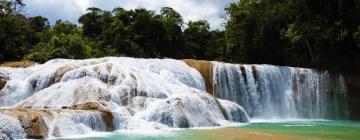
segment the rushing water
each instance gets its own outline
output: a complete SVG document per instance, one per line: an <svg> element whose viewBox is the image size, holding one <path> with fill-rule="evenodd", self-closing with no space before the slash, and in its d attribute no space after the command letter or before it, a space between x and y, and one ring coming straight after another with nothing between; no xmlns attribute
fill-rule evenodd
<svg viewBox="0 0 360 140"><path fill-rule="evenodd" d="M235 102L244 107L249 116L253 118L261 118L265 119L278 118L296 118L319 119L343 119L348 117L348 114L346 98L346 86L343 77L340 75L331 75L327 72L321 72L310 69L287 67L282 67L267 65L239 65L213 62L214 68L214 84L216 88L215 93L217 97Z"/></svg>
<svg viewBox="0 0 360 140"><path fill-rule="evenodd" d="M122 57L108 57L104 58L81 60L55 59L43 64L27 68L0 68L0 79L6 79L6 84L0 91L0 139L27 138L52 138L113 132L117 135L106 136L102 138L120 138L139 139L148 138L161 139L175 136L180 139L193 138L198 139L196 132L206 135L206 132L195 130L173 131L179 128L223 127L236 123L245 123L259 119L267 120L280 119L346 119L348 115L348 108L346 104L346 85L341 75L318 71L310 69L264 65L239 65L216 62L198 61L163 59L142 59ZM141 134L154 132L165 133L170 135L150 136ZM251 123L247 126L259 125Z"/></svg>

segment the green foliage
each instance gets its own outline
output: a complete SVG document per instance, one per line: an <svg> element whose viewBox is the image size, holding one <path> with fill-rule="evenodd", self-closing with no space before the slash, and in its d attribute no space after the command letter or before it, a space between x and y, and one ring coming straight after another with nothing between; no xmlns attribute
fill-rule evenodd
<svg viewBox="0 0 360 140"><path fill-rule="evenodd" d="M34 39L33 35L39 30L29 28L34 26L34 20L28 20L25 16L20 14L21 9L24 5L21 0L0 0L0 61L5 60L14 60L19 59L29 51L34 43Z"/></svg>
<svg viewBox="0 0 360 140"><path fill-rule="evenodd" d="M229 16L229 21L226 27L226 35L227 53L235 62L256 63L269 63L271 64L313 67L324 69L337 70L344 71L357 69L360 70L359 67L354 68L353 66L360 66L360 51L356 44L359 42L359 34L357 29L360 24L360 19L354 17L360 17L360 2L356 0L320 0L316 1L310 0L299 1L295 0L241 0L240 2L234 3L226 8Z"/></svg>
<svg viewBox="0 0 360 140"><path fill-rule="evenodd" d="M56 58L62 58L81 59L88 58L92 56L92 49L90 45L90 42L82 38L81 33L77 27L77 26L68 22L59 21L56 22L55 26L50 29L45 31L38 35L40 42L36 44L29 54L24 57L27 59L39 62L44 62Z"/></svg>
<svg viewBox="0 0 360 140"><path fill-rule="evenodd" d="M225 48L224 32L220 31L210 31L209 24L205 21L193 21L188 23L187 28L184 29L184 22L181 15L173 9L169 7L163 7L158 14L153 11L142 9L126 10L122 8L116 8L111 11L105 11L95 7L87 8L87 12L79 18L80 26L64 21L59 20L51 28L47 19L40 16L26 18L22 15L17 13L11 14L6 14L6 18L2 18L0 33L1 55L2 60L8 60L27 59L42 62L56 58L65 58L78 59L94 57L113 56L124 56L154 58L161 58L168 57L182 59L187 58L208 59L206 60L220 59L219 47ZM6 1L9 9L15 4L21 4L13 1Z"/></svg>
<svg viewBox="0 0 360 140"><path fill-rule="evenodd" d="M93 7L87 9L86 13L79 18L80 26L68 22L59 20L51 27L45 17L38 16L34 17L26 17L20 13L24 5L21 0L0 0L0 61L27 59L42 62L56 58L65 58L78 59L108 56L123 56L153 58L164 58L168 57L180 59L189 58L211 60L218 60L239 63L263 63L307 67L311 67L341 71L360 71L360 17L360 1L354 0L305 0L301 1L295 0L243 0L231 4L225 8L227 12L227 20L225 31L211 30L208 22L204 20L190 21L185 24L181 15L170 7L163 7L159 13L141 8L132 10L126 10L122 8L118 8L108 11Z"/></svg>

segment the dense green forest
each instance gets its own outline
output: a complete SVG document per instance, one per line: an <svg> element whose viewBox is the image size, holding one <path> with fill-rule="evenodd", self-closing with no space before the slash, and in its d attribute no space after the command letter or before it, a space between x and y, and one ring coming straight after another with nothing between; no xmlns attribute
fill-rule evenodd
<svg viewBox="0 0 360 140"><path fill-rule="evenodd" d="M208 22L204 20L184 22L181 15L170 7L163 7L159 13L144 9L126 10L122 8L116 8L111 11L102 10L94 7L88 8L87 13L79 18L79 25L65 21L58 20L54 25L50 25L46 17L39 16L33 17L24 16L21 9L25 6L21 0L0 0L0 17L0 61L27 60L42 62L55 58L68 58L77 59L110 56L124 56L150 58L171 58L182 59L187 58L223 61L237 63L262 63L293 66L308 67L338 71L355 72L360 72L360 0L354 0L243 0L231 4L225 8L227 13L225 26L225 30L211 30Z"/></svg>

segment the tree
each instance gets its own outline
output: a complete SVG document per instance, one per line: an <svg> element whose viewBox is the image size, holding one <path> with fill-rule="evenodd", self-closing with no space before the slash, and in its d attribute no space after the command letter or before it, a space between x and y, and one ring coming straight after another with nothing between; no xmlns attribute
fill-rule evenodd
<svg viewBox="0 0 360 140"><path fill-rule="evenodd" d="M10 60L19 59L25 52L26 54L26 50L29 46L27 42L23 41L23 38L26 38L25 34L23 34L23 31L26 30L26 19L23 15L19 14L21 9L24 5L21 0L1 0L0 3L0 57L0 61L3 60Z"/></svg>
<svg viewBox="0 0 360 140"><path fill-rule="evenodd" d="M5 15L9 15L7 14L13 15L20 14L21 12L22 7L26 6L25 5L22 1L23 0L0 0L0 13L3 15L1 16Z"/></svg>
<svg viewBox="0 0 360 140"><path fill-rule="evenodd" d="M159 50L160 46L163 46L165 33L165 30L160 19L161 18L154 13L156 12L145 10L147 9L136 9L134 12L132 24L129 26L129 30L132 34L132 35L131 39L140 47L139 49L143 50L144 54L137 57L160 57Z"/></svg>
<svg viewBox="0 0 360 140"><path fill-rule="evenodd" d="M211 47L210 41L212 36L209 30L210 28L209 24L208 22L204 20L199 20L201 21L189 21L188 26L184 31L185 41L185 45L189 47L190 48L192 52L193 58L200 59L211 59L214 54L214 48Z"/></svg>
<svg viewBox="0 0 360 140"><path fill-rule="evenodd" d="M360 2L355 0L333 0L329 1L321 0L317 1L307 0L303 1L289 0L279 0L275 1L271 0L244 0L231 4L226 10L229 16L229 21L226 27L226 32L227 54L232 58L234 62L253 63L265 63L306 67L312 67L337 71L345 71L357 69L360 70L360 68L354 68L353 65L360 65L359 57L360 51L356 46L356 31L360 23L360 19L352 17L359 17L360 9Z"/></svg>
<svg viewBox="0 0 360 140"><path fill-rule="evenodd" d="M162 7L160 13L160 17L166 32L166 35L164 40L166 41L160 50L161 56L179 58L184 58L188 56L189 56L190 52L188 48L184 45L183 33L182 32L183 20L180 14L178 13L173 9L169 7Z"/></svg>
<svg viewBox="0 0 360 140"><path fill-rule="evenodd" d="M34 17L29 17L28 20L28 24L29 34L27 35L28 37L27 39L30 45L32 46L39 42L40 41L41 33L46 30L49 30L50 26L48 19L44 17L40 16L36 16Z"/></svg>

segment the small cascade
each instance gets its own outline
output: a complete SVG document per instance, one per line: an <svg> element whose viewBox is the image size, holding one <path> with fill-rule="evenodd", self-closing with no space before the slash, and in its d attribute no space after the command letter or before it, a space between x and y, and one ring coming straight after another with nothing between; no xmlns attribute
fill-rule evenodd
<svg viewBox="0 0 360 140"><path fill-rule="evenodd" d="M56 114L55 113L54 119L50 122L49 123L49 127L50 137L62 137L72 135L77 135L90 133L94 131L103 132L107 130L107 127L105 117L103 120L103 114L99 112L78 112L74 111L76 112L60 112Z"/></svg>
<svg viewBox="0 0 360 140"><path fill-rule="evenodd" d="M346 87L343 77L340 75L333 76L326 72L321 72L309 69L288 67L282 67L267 65L239 65L215 62L213 62L214 68L213 76L214 84L216 87L216 96L222 99L233 101L244 107L249 116L253 118L271 119L272 118L290 118L325 119L342 119L347 118L348 113L346 103Z"/></svg>
<svg viewBox="0 0 360 140"><path fill-rule="evenodd" d="M61 137L75 135L85 134L93 132L103 132L108 130L111 131L115 130L112 126L112 122L108 123L107 121L112 121L112 119L107 112L102 112L91 110L92 111L76 110L66 110L32 109L1 109L0 112L0 131L4 139L23 138L36 138Z"/></svg>
<svg viewBox="0 0 360 140"><path fill-rule="evenodd" d="M0 139L18 139L25 138L26 136L26 134L23 128L18 120L10 116L4 114L0 114Z"/></svg>

